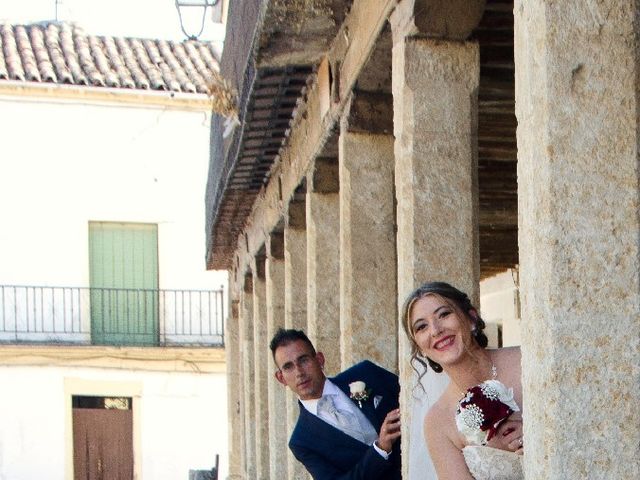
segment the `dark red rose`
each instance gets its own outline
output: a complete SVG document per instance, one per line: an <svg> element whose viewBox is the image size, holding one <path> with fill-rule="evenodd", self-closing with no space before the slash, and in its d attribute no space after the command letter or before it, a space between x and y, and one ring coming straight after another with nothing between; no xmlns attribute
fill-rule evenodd
<svg viewBox="0 0 640 480"><path fill-rule="evenodd" d="M495 434L500 424L504 421L514 412L509 406L498 400L497 395L485 394L480 384L468 390L468 394L460 402L458 410L465 409L473 404L480 409L484 418L479 428L487 433L486 441L490 440Z"/></svg>

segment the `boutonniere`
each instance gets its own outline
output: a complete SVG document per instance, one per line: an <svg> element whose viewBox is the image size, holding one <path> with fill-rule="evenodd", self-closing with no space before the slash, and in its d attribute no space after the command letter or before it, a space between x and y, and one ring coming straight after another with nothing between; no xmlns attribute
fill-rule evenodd
<svg viewBox="0 0 640 480"><path fill-rule="evenodd" d="M365 382L361 381L356 381L349 384L350 392L350 398L358 403L359 408L362 408L362 402L366 402L369 398L371 393L371 389L367 389Z"/></svg>

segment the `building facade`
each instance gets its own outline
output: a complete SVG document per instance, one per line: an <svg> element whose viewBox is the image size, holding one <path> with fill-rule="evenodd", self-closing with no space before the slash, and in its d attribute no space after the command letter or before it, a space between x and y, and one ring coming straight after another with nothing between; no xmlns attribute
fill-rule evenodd
<svg viewBox="0 0 640 480"><path fill-rule="evenodd" d="M91 36L70 24L4 25L0 26L3 45L0 66L0 125L3 153L0 163L0 266L0 377L3 393L0 403L0 478L8 480L102 478L161 479L187 478L190 470L210 470L220 455L220 479L227 473L227 402L224 326L226 315L226 273L205 270L202 221L212 99L207 95L205 69L217 66L217 60L207 44Z"/></svg>

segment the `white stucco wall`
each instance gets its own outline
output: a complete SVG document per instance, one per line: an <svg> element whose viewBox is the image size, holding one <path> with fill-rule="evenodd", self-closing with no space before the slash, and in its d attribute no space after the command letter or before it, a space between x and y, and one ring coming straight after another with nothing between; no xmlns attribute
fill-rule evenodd
<svg viewBox="0 0 640 480"><path fill-rule="evenodd" d="M158 224L159 282L160 289L217 289L226 284L226 272L205 271L204 197L209 157L209 113L201 111L180 111L162 107L88 103L80 99L76 101L0 95L0 135L2 146L0 168L0 285L89 286L88 222L93 221L138 222ZM222 480L227 472L227 440L226 375L80 368L0 366L0 480L65 479L65 446L70 434L65 424L64 380L69 377L118 382L132 381L142 383L139 418L141 434L140 468L142 479L154 480L188 478L188 469L211 469L216 452L220 454Z"/></svg>
<svg viewBox="0 0 640 480"><path fill-rule="evenodd" d="M209 113L173 111L163 107L137 107L118 105L86 105L76 102L0 97L0 131L2 135L2 155L0 159L0 260L0 284L88 286L88 221L157 222L160 263L159 280L161 289L217 289L225 282L226 273L205 271L204 197L209 157Z"/></svg>
<svg viewBox="0 0 640 480"><path fill-rule="evenodd" d="M521 341L520 334L521 329L518 284L518 274L517 270L510 269L499 274L484 280L480 283L480 292L481 296L480 303L481 315L487 324L486 333L489 339L489 347L497 347L498 324L502 326L502 346L509 346L520 345Z"/></svg>
<svg viewBox="0 0 640 480"><path fill-rule="evenodd" d="M141 471L143 479L164 480L187 479L189 469L209 469L213 467L216 453L220 455L221 480L225 478L227 470L227 434L226 373L146 372L128 370L50 367L12 367L0 366L0 384L4 393L0 396L0 480L68 480L65 461L68 452L67 403L65 396L65 379L85 379L95 383L113 384L119 382L139 383L142 391L139 410L132 413L138 417L140 428Z"/></svg>

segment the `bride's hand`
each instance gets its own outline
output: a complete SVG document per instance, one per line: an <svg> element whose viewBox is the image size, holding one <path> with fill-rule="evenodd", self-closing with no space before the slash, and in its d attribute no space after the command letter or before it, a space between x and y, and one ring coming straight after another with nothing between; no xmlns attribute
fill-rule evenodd
<svg viewBox="0 0 640 480"><path fill-rule="evenodd" d="M495 448L514 452L519 454L523 454L523 437L522 418L521 414L518 412L513 414L505 421L500 426L496 434L487 444L489 446Z"/></svg>

